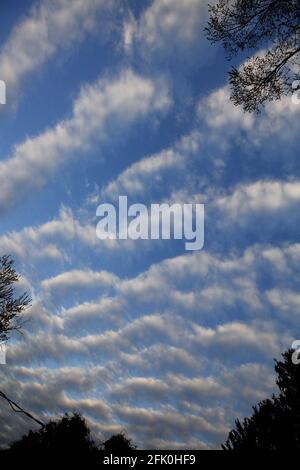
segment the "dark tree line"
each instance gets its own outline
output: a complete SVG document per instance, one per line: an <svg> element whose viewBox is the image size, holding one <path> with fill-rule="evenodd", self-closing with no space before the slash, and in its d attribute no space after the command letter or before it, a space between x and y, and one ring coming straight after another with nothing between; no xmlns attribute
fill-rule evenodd
<svg viewBox="0 0 300 470"><path fill-rule="evenodd" d="M208 26L206 30L208 39L213 43L222 42L229 59L241 52L248 50L255 50L255 55L251 56L240 68L233 67L229 74L229 81L232 93L231 98L235 105L240 105L248 112L258 111L265 102L279 99L283 96L294 92L293 83L300 78L300 0L219 0L216 5L209 5L210 16Z"/></svg>
<svg viewBox="0 0 300 470"><path fill-rule="evenodd" d="M56 420L52 420L36 431L30 431L19 440L15 442L6 450L0 451L0 460L2 455L13 456L42 454L56 456L54 455L84 456L91 460L99 460L101 453L106 452L125 455L136 449L129 438L123 433L115 434L105 441L97 443L91 436L91 433L85 419L78 413L66 414L60 419Z"/></svg>
<svg viewBox="0 0 300 470"><path fill-rule="evenodd" d="M238 419L235 424L235 428L230 432L227 440L223 446L224 450L244 451L253 450L300 450L300 364L293 363L292 355L296 353L290 350L282 354L282 361L276 361L275 368L277 375L276 383L279 388L279 395L262 401L258 405L253 407L253 415L249 418L245 418L241 423Z"/></svg>

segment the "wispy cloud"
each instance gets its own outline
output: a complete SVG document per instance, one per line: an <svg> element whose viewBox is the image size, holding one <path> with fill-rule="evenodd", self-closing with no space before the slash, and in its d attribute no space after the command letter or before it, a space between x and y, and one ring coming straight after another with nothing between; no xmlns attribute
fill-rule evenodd
<svg viewBox="0 0 300 470"><path fill-rule="evenodd" d="M202 64L214 53L213 49L209 47L209 42L205 39L204 29L208 16L207 2L203 0L154 0L146 10L142 13L140 18L136 21L131 14L124 25L123 42L125 50L129 52L135 47L148 57L153 55L170 59L172 54L176 51L176 60L186 59L189 54L195 58L195 53L197 56L197 63Z"/></svg>
<svg viewBox="0 0 300 470"><path fill-rule="evenodd" d="M107 197L115 199L121 194L135 195L141 195L145 196L146 192L150 194L156 187L160 185L165 176L174 177L177 172L184 169L186 160L194 154L198 150L199 142L199 134L195 132L187 136L182 137L179 142L175 143L173 147L163 150L157 154L145 157L139 161L126 168L115 180L110 182L101 192L102 197ZM96 203L95 199L91 195L90 202Z"/></svg>
<svg viewBox="0 0 300 470"><path fill-rule="evenodd" d="M120 128L128 126L138 119L145 117L150 113L165 110L171 104L166 89L159 83L137 75L130 70L125 70L116 78L112 80L106 79L99 79L96 83L83 87L79 95L74 102L71 117L61 121L54 127L16 146L10 158L0 162L0 206L2 210L19 199L31 189L42 186L52 174L80 151L84 152L90 148L93 143L106 140L116 125Z"/></svg>
<svg viewBox="0 0 300 470"><path fill-rule="evenodd" d="M9 89L18 88L24 78L35 72L49 59L59 51L81 41L86 35L94 30L102 16L102 30L105 26L105 15L117 2L113 0L70 0L41 0L35 4L13 29L8 38L0 50L0 73L1 79L5 80Z"/></svg>

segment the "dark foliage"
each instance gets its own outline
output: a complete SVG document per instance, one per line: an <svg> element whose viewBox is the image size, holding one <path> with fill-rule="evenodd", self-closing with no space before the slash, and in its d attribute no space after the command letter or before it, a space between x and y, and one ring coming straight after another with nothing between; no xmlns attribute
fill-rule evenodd
<svg viewBox="0 0 300 470"><path fill-rule="evenodd" d="M300 62L300 0L219 0L217 4L209 6L210 19L206 30L208 39L212 42L222 42L229 58L239 52L251 49L256 50L261 49L260 53L249 58L239 69L233 68L228 75L232 91L231 98L235 105L242 105L245 111L258 111L265 102L279 99L283 96L294 92L292 85L294 81L300 78L299 68Z"/></svg>
<svg viewBox="0 0 300 470"><path fill-rule="evenodd" d="M14 453L19 453L24 451L59 452L71 452L75 451L79 453L95 451L97 447L90 435L90 431L83 417L77 413L71 414L73 415L66 414L59 420L55 421L51 421L39 430L37 431L30 431L27 435L23 436L20 440L13 443L9 449Z"/></svg>
<svg viewBox="0 0 300 470"><path fill-rule="evenodd" d="M5 255L5 256L0 257L0 342L6 341L9 337L9 334L14 330L20 330L22 324L21 315L22 313L30 303L30 297L25 293L18 297L14 297L14 284L20 279L13 266L13 261L9 256Z"/></svg>
<svg viewBox="0 0 300 470"><path fill-rule="evenodd" d="M111 436L111 438L99 445L92 439L90 431L84 418L78 412L70 415L66 414L59 420L49 422L39 430L30 432L18 441L14 442L4 454L17 457L21 455L32 455L45 454L53 457L61 455L74 458L79 457L85 457L92 461L99 461L102 452L110 452L116 454L118 453L125 454L135 449L130 440L123 433Z"/></svg>
<svg viewBox="0 0 300 470"><path fill-rule="evenodd" d="M273 450L300 449L300 365L293 364L292 359L293 350L285 352L282 356L282 361L276 361L275 370L278 376L276 382L280 391L279 395L263 401L253 408L253 415L249 418L245 418L243 422L237 420L235 429L230 432L226 443L222 446L224 450Z"/></svg>
<svg viewBox="0 0 300 470"><path fill-rule="evenodd" d="M129 452L132 451L136 450L136 446L133 445L130 439L127 438L124 433L121 433L114 435L103 443L101 447L103 451L115 454L118 453L124 454Z"/></svg>

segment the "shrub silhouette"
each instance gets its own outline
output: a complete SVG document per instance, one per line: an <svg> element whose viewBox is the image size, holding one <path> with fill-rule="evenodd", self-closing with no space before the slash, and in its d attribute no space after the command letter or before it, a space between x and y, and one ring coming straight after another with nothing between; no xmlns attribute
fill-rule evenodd
<svg viewBox="0 0 300 470"><path fill-rule="evenodd" d="M293 350L290 350L282 354L282 361L276 361L275 370L277 374L277 378L276 382L280 392L278 396L273 395L271 399L267 399L260 402L257 406L253 407L253 415L249 418L245 418L242 423L236 419L236 427L230 432L227 440L222 447L225 450L273 450L300 449L300 365L293 364L292 359Z"/></svg>

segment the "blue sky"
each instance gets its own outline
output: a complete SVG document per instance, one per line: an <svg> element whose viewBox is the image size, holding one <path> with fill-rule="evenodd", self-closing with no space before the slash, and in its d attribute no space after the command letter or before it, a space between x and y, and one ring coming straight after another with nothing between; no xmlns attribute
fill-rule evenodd
<svg viewBox="0 0 300 470"><path fill-rule="evenodd" d="M251 413L251 406L274 391L273 360L298 337L300 305L299 284L300 247L299 240L299 108L289 97L268 105L259 116L247 115L230 103L227 82L228 64L221 49L208 43L203 32L207 19L206 0L155 0L151 1L99 0L1 2L2 26L0 37L0 78L7 84L7 104L0 107L0 251L11 254L22 277L20 288L30 291L33 299L22 337L14 337L7 348L7 365L1 367L1 388L14 399L42 419L78 409L86 416L95 435L102 439L119 430L126 430L141 448L216 448L224 440L236 417ZM119 195L127 195L131 203L205 203L205 246L201 252L186 252L182 241L99 241L96 236L96 208L100 202L116 202ZM13 440L29 429L31 424L3 404L0 411L2 445Z"/></svg>

